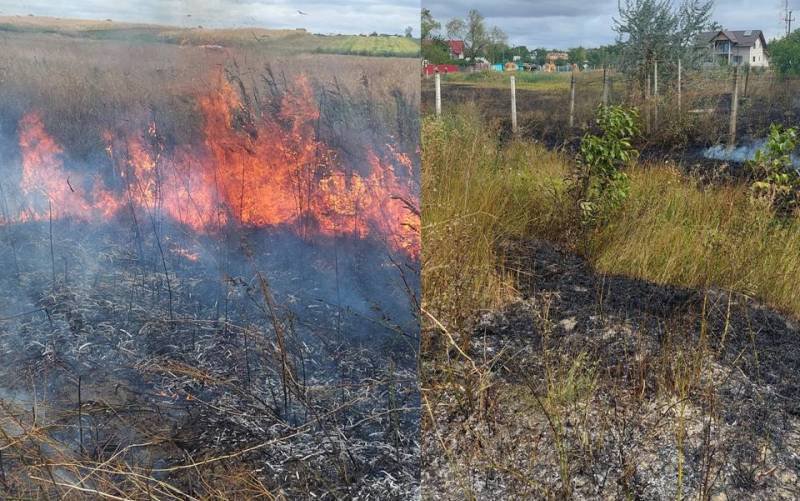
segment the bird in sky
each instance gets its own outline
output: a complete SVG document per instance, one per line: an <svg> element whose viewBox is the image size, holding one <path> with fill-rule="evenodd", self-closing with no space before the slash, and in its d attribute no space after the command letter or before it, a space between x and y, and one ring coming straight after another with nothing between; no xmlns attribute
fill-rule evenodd
<svg viewBox="0 0 800 501"><path fill-rule="evenodd" d="M306 13L300 10L297 10L298 14L303 15L308 15L308 13Z"/></svg>

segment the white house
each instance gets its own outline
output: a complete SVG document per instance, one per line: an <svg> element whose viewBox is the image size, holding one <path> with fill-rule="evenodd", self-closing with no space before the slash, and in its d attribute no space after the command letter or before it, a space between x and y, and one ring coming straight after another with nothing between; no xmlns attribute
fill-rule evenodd
<svg viewBox="0 0 800 501"><path fill-rule="evenodd" d="M738 31L720 30L711 32L702 32L698 38L698 45L707 46L710 52L710 56L713 61L733 65L748 65L752 67L768 67L769 63L767 51L767 43L761 30Z"/></svg>

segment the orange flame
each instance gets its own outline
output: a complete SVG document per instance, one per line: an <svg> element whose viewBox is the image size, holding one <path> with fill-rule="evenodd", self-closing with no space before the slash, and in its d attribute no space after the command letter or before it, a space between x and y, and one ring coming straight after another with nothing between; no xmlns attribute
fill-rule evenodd
<svg viewBox="0 0 800 501"><path fill-rule="evenodd" d="M110 189L99 176L92 178L64 167L62 147L46 132L40 113L28 113L19 122L19 144L22 155L21 189L27 205L16 221L47 219L52 206L54 216L88 220L107 220L129 205L152 214L163 214L197 232L210 233L233 221L248 227L287 226L305 238L315 235L384 239L392 249L416 258L419 254L419 217L409 206L415 198L411 159L388 144L380 153L368 148L364 166L343 165L334 151L315 137L319 116L310 82L303 76L296 81L295 92L284 94L277 116L253 116L232 86L225 81L217 90L197 98L204 120L202 145L180 145L168 150L154 122L144 132L106 131L101 138L123 188Z"/></svg>

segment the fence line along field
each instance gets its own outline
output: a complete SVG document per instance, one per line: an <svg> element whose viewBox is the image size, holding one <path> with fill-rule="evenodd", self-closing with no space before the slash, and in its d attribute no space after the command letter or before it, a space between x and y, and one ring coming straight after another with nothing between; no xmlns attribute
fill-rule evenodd
<svg viewBox="0 0 800 501"><path fill-rule="evenodd" d="M412 309L419 296L419 81L415 58L318 54L322 38L306 34L187 30L84 22L13 18L0 28L5 48L0 55L0 285L0 499L407 499L419 491L419 399L416 370L419 325Z"/></svg>
<svg viewBox="0 0 800 501"><path fill-rule="evenodd" d="M608 103L640 107L648 133L643 139L656 149L674 150L709 147L726 142L729 136L730 118L734 82L738 80L739 96L736 126L737 136L745 142L765 137L771 124L775 122L790 124L800 119L800 105L794 97L796 90L800 89L800 78L778 77L774 72L748 68L742 69L734 80L733 69L682 69L678 84L677 62L663 62L658 73L660 81L656 95L654 75L649 81L649 91L641 87L638 79L613 69L553 73L480 71L442 74L442 101L445 109L469 102L477 103L484 115L510 131L510 75L516 78L517 98L516 102L521 134L555 144L573 143L586 130L591 128L597 106L603 103L604 79L607 83ZM435 91L433 78L423 79L423 110L432 111ZM570 128L570 79L575 77L574 128Z"/></svg>

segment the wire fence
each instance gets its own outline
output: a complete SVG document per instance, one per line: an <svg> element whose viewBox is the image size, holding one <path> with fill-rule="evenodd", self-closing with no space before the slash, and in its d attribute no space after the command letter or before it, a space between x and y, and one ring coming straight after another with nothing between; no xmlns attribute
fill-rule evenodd
<svg viewBox="0 0 800 501"><path fill-rule="evenodd" d="M636 75L614 70L588 70L558 76L563 79L558 85L521 87L519 74L510 76L499 85L489 86L453 85L444 79L435 79L441 83L436 92L443 111L465 102L476 102L485 114L507 124L515 132L557 142L569 141L592 127L599 104L620 104L636 107L640 112L644 137L648 141L669 146L694 145L709 145L763 137L774 122L789 126L800 124L800 78L785 78L768 69L730 66L710 69L685 68L676 63L663 63L659 69L655 64L649 71ZM512 109L511 78L517 80ZM428 90L423 93L424 106L432 91ZM515 113L517 126L510 124Z"/></svg>

